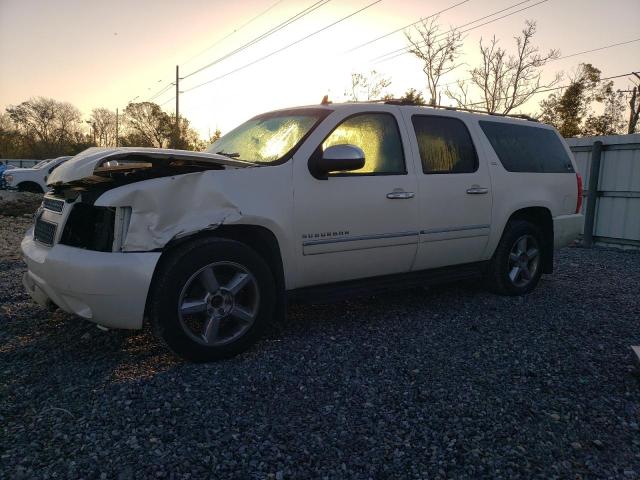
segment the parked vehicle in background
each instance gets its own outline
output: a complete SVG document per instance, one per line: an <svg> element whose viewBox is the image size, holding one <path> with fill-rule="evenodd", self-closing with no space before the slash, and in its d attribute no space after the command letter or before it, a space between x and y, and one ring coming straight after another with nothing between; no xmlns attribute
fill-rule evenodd
<svg viewBox="0 0 640 480"><path fill-rule="evenodd" d="M50 174L60 165L71 158L71 156L62 156L54 159L49 159L41 161L31 168L16 168L7 173L3 174L5 187L11 189L16 189L20 191L38 193L42 193L48 190L47 181Z"/></svg>
<svg viewBox="0 0 640 480"><path fill-rule="evenodd" d="M53 305L109 328L139 329L147 317L159 337L176 353L195 362L235 356L253 343L272 318L283 311L287 298L323 299L402 286L482 277L490 289L503 295L523 295L534 289L543 273L552 273L554 249L571 243L581 231L581 179L567 145L554 128L528 120L451 110L394 104L364 103L293 108L259 115L222 137L204 153L140 148L89 149L61 166L48 179L53 191L46 195L34 225L21 244L28 269L23 280L28 293L42 305Z"/></svg>
<svg viewBox="0 0 640 480"><path fill-rule="evenodd" d="M12 165L7 164L0 162L0 189L2 189L6 188L4 177L4 173L5 171L15 169L16 167Z"/></svg>

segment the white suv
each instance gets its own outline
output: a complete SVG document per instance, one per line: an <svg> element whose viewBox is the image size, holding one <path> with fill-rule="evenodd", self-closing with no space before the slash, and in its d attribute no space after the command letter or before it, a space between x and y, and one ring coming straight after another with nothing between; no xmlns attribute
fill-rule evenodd
<svg viewBox="0 0 640 480"><path fill-rule="evenodd" d="M520 295L532 291L543 273L552 272L554 248L565 246L577 237L581 228L581 181L567 145L553 128L533 121L426 107L371 103L314 106L277 111L257 116L221 138L204 153L138 148L90 149L61 165L48 179L54 191L48 194L21 246L28 268L23 284L40 305L52 304L108 328L140 329L146 317L166 344L180 355L195 362L229 357L247 348L275 315L282 315L288 298L319 300L393 287L479 277L497 294Z"/></svg>

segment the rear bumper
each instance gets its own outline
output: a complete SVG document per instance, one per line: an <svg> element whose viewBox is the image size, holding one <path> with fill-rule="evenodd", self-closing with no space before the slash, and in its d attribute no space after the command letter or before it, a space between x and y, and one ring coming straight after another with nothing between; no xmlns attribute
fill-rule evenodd
<svg viewBox="0 0 640 480"><path fill-rule="evenodd" d="M560 248L566 246L578 238L581 233L583 228L584 218L583 214L574 214L570 215L564 215L553 218L554 238L554 248Z"/></svg>
<svg viewBox="0 0 640 480"><path fill-rule="evenodd" d="M23 283L27 291L36 302L43 306L53 303L63 310L109 328L138 329L142 327L145 306L151 280L161 253L156 252L140 253L109 253L89 251L58 244L51 248L45 247L35 242L30 230L22 241L21 247L28 269L23 278Z"/></svg>

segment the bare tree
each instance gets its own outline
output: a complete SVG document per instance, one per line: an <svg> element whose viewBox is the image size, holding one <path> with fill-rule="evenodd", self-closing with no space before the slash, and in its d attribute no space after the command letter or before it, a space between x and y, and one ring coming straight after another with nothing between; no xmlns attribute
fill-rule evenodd
<svg viewBox="0 0 640 480"><path fill-rule="evenodd" d="M454 28L446 32L440 32L437 15L428 20L424 19L414 26L416 37L412 36L411 31L406 31L405 35L409 45L409 51L423 62L423 71L427 78L427 84L430 97L429 104L435 105L438 100L439 94L438 86L441 78L461 65L455 62L461 53L463 41L462 34Z"/></svg>
<svg viewBox="0 0 640 480"><path fill-rule="evenodd" d="M640 85L634 85L631 93L632 93L629 104L630 112L629 120L627 128L627 134L633 134L636 130L637 125L640 118ZM637 72L633 74L640 80L640 76Z"/></svg>
<svg viewBox="0 0 640 480"><path fill-rule="evenodd" d="M392 82L390 78L386 77L374 70L373 70L367 75L360 73L352 73L351 78L351 88L344 93L352 101L359 101L360 99L373 100L380 99L383 95L384 90L390 86Z"/></svg>
<svg viewBox="0 0 640 480"><path fill-rule="evenodd" d="M97 145L105 147L111 146L115 146L116 124L116 113L106 108L96 108L92 110L89 123L92 125Z"/></svg>
<svg viewBox="0 0 640 480"><path fill-rule="evenodd" d="M549 88L557 84L561 79L561 74L556 74L553 79L547 82L542 82L542 69L548 62L559 58L560 52L554 49L550 50L546 53L541 53L539 48L532 45L532 40L536 33L536 23L532 21L526 21L520 37L515 37L517 51L516 55L509 55L507 51L499 46L499 41L494 37L487 46L480 40L481 65L470 70L471 78L467 81L458 82L456 89L447 89L446 94L454 100L459 106L468 107L482 108L491 113L508 113L521 106L542 90ZM479 93L480 101L472 102L466 89L469 84L474 91Z"/></svg>

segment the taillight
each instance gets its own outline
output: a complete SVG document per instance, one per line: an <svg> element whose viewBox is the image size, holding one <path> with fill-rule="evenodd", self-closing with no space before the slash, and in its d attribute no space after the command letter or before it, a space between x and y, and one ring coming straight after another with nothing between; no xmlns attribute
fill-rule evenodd
<svg viewBox="0 0 640 480"><path fill-rule="evenodd" d="M577 185L577 197L576 214L580 213L582 207L583 199L583 183L581 175L578 173L576 173Z"/></svg>

